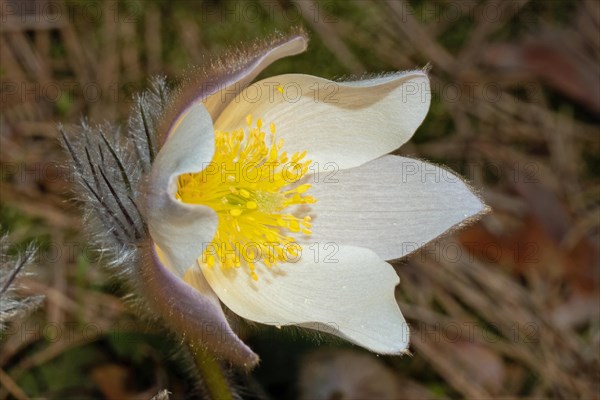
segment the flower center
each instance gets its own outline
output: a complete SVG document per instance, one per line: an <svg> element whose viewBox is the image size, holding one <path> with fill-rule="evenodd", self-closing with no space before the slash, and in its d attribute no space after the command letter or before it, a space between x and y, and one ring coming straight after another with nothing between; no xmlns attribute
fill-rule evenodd
<svg viewBox="0 0 600 400"><path fill-rule="evenodd" d="M310 184L292 185L306 175L311 161L305 160L306 151L294 153L290 158L282 149L284 144L283 139L276 140L276 126L271 122L268 136L262 129L263 125L260 118L253 127L251 115L246 118L247 128L231 132L215 131L215 151L212 161L200 173L190 173L179 176L177 198L185 203L202 204L210 207L217 213L219 221L216 233L211 244L206 247L200 261L211 268L218 262L223 269L248 266L253 281L258 279L254 264L259 260L269 267L298 256L300 247L289 232L311 234L310 216L299 218L283 211L288 207L295 205L315 203L315 198L303 194L310 188Z"/></svg>

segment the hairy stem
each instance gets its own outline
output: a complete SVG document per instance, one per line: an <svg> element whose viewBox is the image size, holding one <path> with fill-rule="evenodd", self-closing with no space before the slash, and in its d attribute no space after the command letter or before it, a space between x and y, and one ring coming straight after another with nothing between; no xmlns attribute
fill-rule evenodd
<svg viewBox="0 0 600 400"><path fill-rule="evenodd" d="M216 400L234 400L233 391L230 387L221 365L206 349L201 346L194 346L190 345L189 347L194 357L195 363L199 373L203 377L205 386L209 393L211 399Z"/></svg>

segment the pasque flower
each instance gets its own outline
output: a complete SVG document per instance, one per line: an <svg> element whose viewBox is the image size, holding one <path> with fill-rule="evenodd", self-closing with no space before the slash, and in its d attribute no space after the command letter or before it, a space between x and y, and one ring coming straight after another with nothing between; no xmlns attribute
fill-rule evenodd
<svg viewBox="0 0 600 400"><path fill-rule="evenodd" d="M137 209L121 220L138 227L135 285L152 309L189 340L199 342L236 365L253 366L259 359L231 330L221 305L248 320L276 326L293 325L328 332L380 354L402 354L408 346L408 329L393 294L400 278L386 261L402 257L484 210L485 206L461 179L445 169L414 159L389 154L406 142L424 120L430 104L429 80L424 70L394 73L356 81L335 82L301 73L275 76L250 84L270 62L306 50L306 38L297 34L241 54L231 54L212 69L184 83L182 89L162 100L159 91L153 92L160 105L153 116L141 110L131 124L146 135L149 151L134 193L114 206L123 214L129 200Z"/></svg>

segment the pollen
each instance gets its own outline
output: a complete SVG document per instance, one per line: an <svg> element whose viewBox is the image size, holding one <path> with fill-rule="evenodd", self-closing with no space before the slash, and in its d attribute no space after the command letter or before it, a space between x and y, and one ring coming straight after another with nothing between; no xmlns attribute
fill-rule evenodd
<svg viewBox="0 0 600 400"><path fill-rule="evenodd" d="M298 256L299 246L290 233L312 234L310 216L300 218L290 213L289 209L296 205L316 203L315 198L305 194L310 188L311 184L297 184L308 172L311 161L306 159L306 151L297 152L289 156L283 149L285 140L277 139L275 123L268 124L269 135L263 129L263 121L259 118L253 123L252 115L247 115L245 128L229 132L215 131L215 152L211 162L202 172L179 175L177 197L182 203L201 204L212 208L218 216L218 227L212 242L206 248L198 261L212 269L217 264L223 269L245 268L252 279L257 281L256 263L260 262L270 267Z"/></svg>

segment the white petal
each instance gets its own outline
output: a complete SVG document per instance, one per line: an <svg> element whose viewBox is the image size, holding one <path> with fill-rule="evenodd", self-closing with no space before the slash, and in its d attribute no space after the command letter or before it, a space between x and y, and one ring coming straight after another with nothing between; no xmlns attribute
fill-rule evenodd
<svg viewBox="0 0 600 400"><path fill-rule="evenodd" d="M147 219L151 237L160 250L161 255L181 277L202 252L202 246L211 242L217 227L218 219L213 210L205 206L185 204L174 198L177 188L176 178L181 174L201 171L211 161L214 151L214 132L211 118L204 106L198 102L189 107L174 124L152 167L147 189Z"/></svg>
<svg viewBox="0 0 600 400"><path fill-rule="evenodd" d="M343 245L354 245L372 249L382 258L388 260L401 257L415 250L465 220L485 211L485 206L461 179L449 171L418 160L396 156L384 156L359 167L340 171L330 177L323 174L309 176L304 179L313 184L308 193L317 199L317 203L312 205L308 214L312 216L312 235L303 241L312 242L330 241Z"/></svg>
<svg viewBox="0 0 600 400"><path fill-rule="evenodd" d="M257 263L258 281L251 281L246 268L223 270L216 266L212 268L203 266L202 270L207 280L222 302L235 313L247 319L265 324L280 326L292 324L327 332L339 336L375 352L386 354L399 354L406 349L408 342L408 329L394 296L394 288L400 281L393 268L368 249L324 244L318 249L303 249L300 260L295 263L279 264L271 269Z"/></svg>
<svg viewBox="0 0 600 400"><path fill-rule="evenodd" d="M252 114L255 119L261 118L265 124L276 123L277 136L285 140L284 150L291 154L297 151L308 150L307 158L314 161L313 170L341 169L354 167L395 150L409 139L423 120L429 108L430 100L429 82L426 74L420 70L356 82L335 82L314 76L295 74L275 76L255 83L242 91L238 97L229 104L215 123L216 129L228 131L245 126L245 115ZM276 90L279 85L283 92Z"/></svg>

